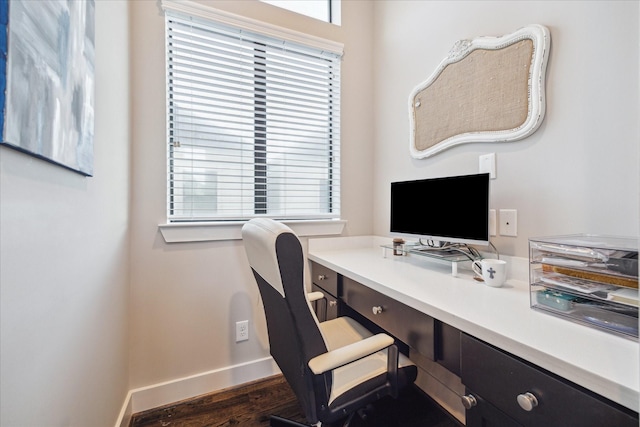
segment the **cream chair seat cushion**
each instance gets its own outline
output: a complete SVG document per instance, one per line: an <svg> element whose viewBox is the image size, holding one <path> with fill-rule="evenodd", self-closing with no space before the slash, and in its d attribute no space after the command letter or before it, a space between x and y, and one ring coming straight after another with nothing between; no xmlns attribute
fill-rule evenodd
<svg viewBox="0 0 640 427"><path fill-rule="evenodd" d="M357 385L387 373L387 350L385 349L344 366L337 368L332 372L333 384L329 399L329 405L337 398ZM362 340L373 335L372 333L354 320L348 317L339 317L319 324L328 352ZM414 364L403 354L399 354L398 369Z"/></svg>

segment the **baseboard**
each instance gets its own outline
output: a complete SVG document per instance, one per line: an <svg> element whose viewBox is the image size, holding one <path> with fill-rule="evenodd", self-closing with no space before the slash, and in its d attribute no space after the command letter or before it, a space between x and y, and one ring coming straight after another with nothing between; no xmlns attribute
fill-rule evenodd
<svg viewBox="0 0 640 427"><path fill-rule="evenodd" d="M132 406L132 393L130 390L127 394L126 398L118 418L116 422L115 427L129 427L131 419L133 413Z"/></svg>
<svg viewBox="0 0 640 427"><path fill-rule="evenodd" d="M128 393L115 427L128 427L132 414L183 400L204 394L279 374L280 371L275 362L270 356L252 361L190 376L132 390Z"/></svg>

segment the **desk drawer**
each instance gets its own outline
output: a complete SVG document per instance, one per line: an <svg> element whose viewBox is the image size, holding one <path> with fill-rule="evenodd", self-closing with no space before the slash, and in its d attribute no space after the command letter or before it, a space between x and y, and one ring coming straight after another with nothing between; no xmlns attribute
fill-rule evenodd
<svg viewBox="0 0 640 427"><path fill-rule="evenodd" d="M469 389L521 424L527 426L577 426L586 427L617 426L638 426L637 414L633 415L612 403L610 404L577 386L559 379L552 375L463 333L461 339L461 376L463 384ZM533 393L538 404L529 411L522 409L518 403L518 396L528 392ZM475 410L471 407L468 412Z"/></svg>
<svg viewBox="0 0 640 427"><path fill-rule="evenodd" d="M323 290L329 293L334 297L339 297L338 282L338 274L334 271L322 265L318 264L314 262L311 262L311 271L312 283L318 286Z"/></svg>
<svg viewBox="0 0 640 427"><path fill-rule="evenodd" d="M460 377L460 342L461 332L457 329L449 325L438 320L435 320L435 361L457 376Z"/></svg>
<svg viewBox="0 0 640 427"><path fill-rule="evenodd" d="M315 284L312 284L312 291L318 291L324 293L324 298L317 300L314 304L315 310L317 317L320 322L337 318L339 314L339 303L337 298L330 294L325 290L321 288Z"/></svg>
<svg viewBox="0 0 640 427"><path fill-rule="evenodd" d="M434 361L434 319L395 300L379 293L365 286L346 277L342 277L343 301L353 309L417 351L430 359Z"/></svg>

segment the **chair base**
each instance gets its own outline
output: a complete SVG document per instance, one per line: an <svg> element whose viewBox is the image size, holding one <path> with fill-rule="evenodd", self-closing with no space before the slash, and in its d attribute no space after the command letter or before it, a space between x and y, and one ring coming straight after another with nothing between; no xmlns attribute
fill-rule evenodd
<svg viewBox="0 0 640 427"><path fill-rule="evenodd" d="M304 424L294 421L290 420L274 415L270 416L270 427L322 427L323 424L320 422L312 425L308 424ZM337 425L332 423L325 427L349 427L352 421L356 415L362 419L366 419L366 412L370 411L370 406L367 407L360 410L349 415L341 424Z"/></svg>
<svg viewBox="0 0 640 427"><path fill-rule="evenodd" d="M310 427L310 425L309 424L305 424L299 423L295 421L289 420L278 416L272 415L270 418L270 427Z"/></svg>

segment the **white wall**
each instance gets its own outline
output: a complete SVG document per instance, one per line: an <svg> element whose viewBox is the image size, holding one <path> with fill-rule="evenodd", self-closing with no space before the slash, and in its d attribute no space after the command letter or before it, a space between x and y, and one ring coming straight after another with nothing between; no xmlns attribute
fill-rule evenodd
<svg viewBox="0 0 640 427"><path fill-rule="evenodd" d="M497 237L493 241L502 253L527 257L528 237L575 233L593 233L638 236L639 74L638 1L375 1L374 6L375 70L375 144L374 231L380 235L388 234L389 182L400 180L477 173L479 155L495 151L497 158L497 179L491 182L491 208L518 210L518 237ZM428 159L416 160L409 156L408 94L430 75L457 40L482 36L500 36L532 23L547 25L551 33L551 50L547 73L547 113L544 123L535 134L519 142L470 144L454 148ZM424 199L427 204L438 199Z"/></svg>
<svg viewBox="0 0 640 427"><path fill-rule="evenodd" d="M7 148L0 146L0 332L1 396L0 425L7 426L110 426L115 422L128 389L128 280L129 246L128 235L129 189L128 24L128 7L125 1L96 1L95 177L88 178Z"/></svg>
<svg viewBox="0 0 640 427"><path fill-rule="evenodd" d="M164 19L156 1L97 1L96 6L96 176L88 179L6 148L0 148L0 310L2 395L0 425L110 425L114 422L128 390L258 359L268 354L262 310L240 241L166 245L156 227L165 221L165 164ZM387 234L389 181L476 172L478 154L497 152L498 179L492 182L492 208L518 208L520 237L495 239L502 252L526 256L527 236L576 232L638 235L638 78L638 2L487 2L343 1L342 27L329 26L253 1L208 1L215 7L285 27L344 42L342 118L343 218L348 220L346 235ZM523 141L506 144L474 144L454 148L431 159L415 160L409 158L407 100L410 90L430 74L456 40L481 35L502 35L529 23L541 23L551 28L552 48L548 71L548 114L539 132ZM248 318L252 321L250 342L233 344L233 323Z"/></svg>
<svg viewBox="0 0 640 427"><path fill-rule="evenodd" d="M477 172L478 155L496 151L498 162L498 179L492 182L492 207L519 209L519 237L494 239L502 253L527 256L527 236L579 232L638 235L638 2L531 2L343 1L342 27L329 26L255 1L201 1L217 8L345 43L343 70L342 164L343 170L343 217L349 221L346 235L388 234L388 183L394 180ZM254 360L268 355L266 332L260 302L239 241L166 244L157 229L166 219L165 155L164 20L157 2L132 2L132 126L133 132L132 259L131 388L141 387ZM547 85L548 111L544 124L534 135L522 141L505 144L472 144L448 150L433 158L418 161L409 158L407 98L412 88L429 76L456 40L483 35L503 35L532 22L549 26L553 38ZM238 344L233 343L233 323L250 318L252 340Z"/></svg>
<svg viewBox="0 0 640 427"><path fill-rule="evenodd" d="M158 225L166 222L166 172L164 19L156 1L131 2L132 20L132 108L133 166L131 230L132 236L131 296L132 312L131 335L131 387L137 388L256 360L269 355L264 317L256 286L240 241L166 244L158 230ZM372 6L370 2L343 2L342 28L294 14L257 1L200 1L217 8L283 27L346 43L342 72L342 216L349 221L346 234L369 234L372 228L372 147L373 135L371 115L373 107L371 60ZM233 339L235 321L250 319L250 341L236 344Z"/></svg>

